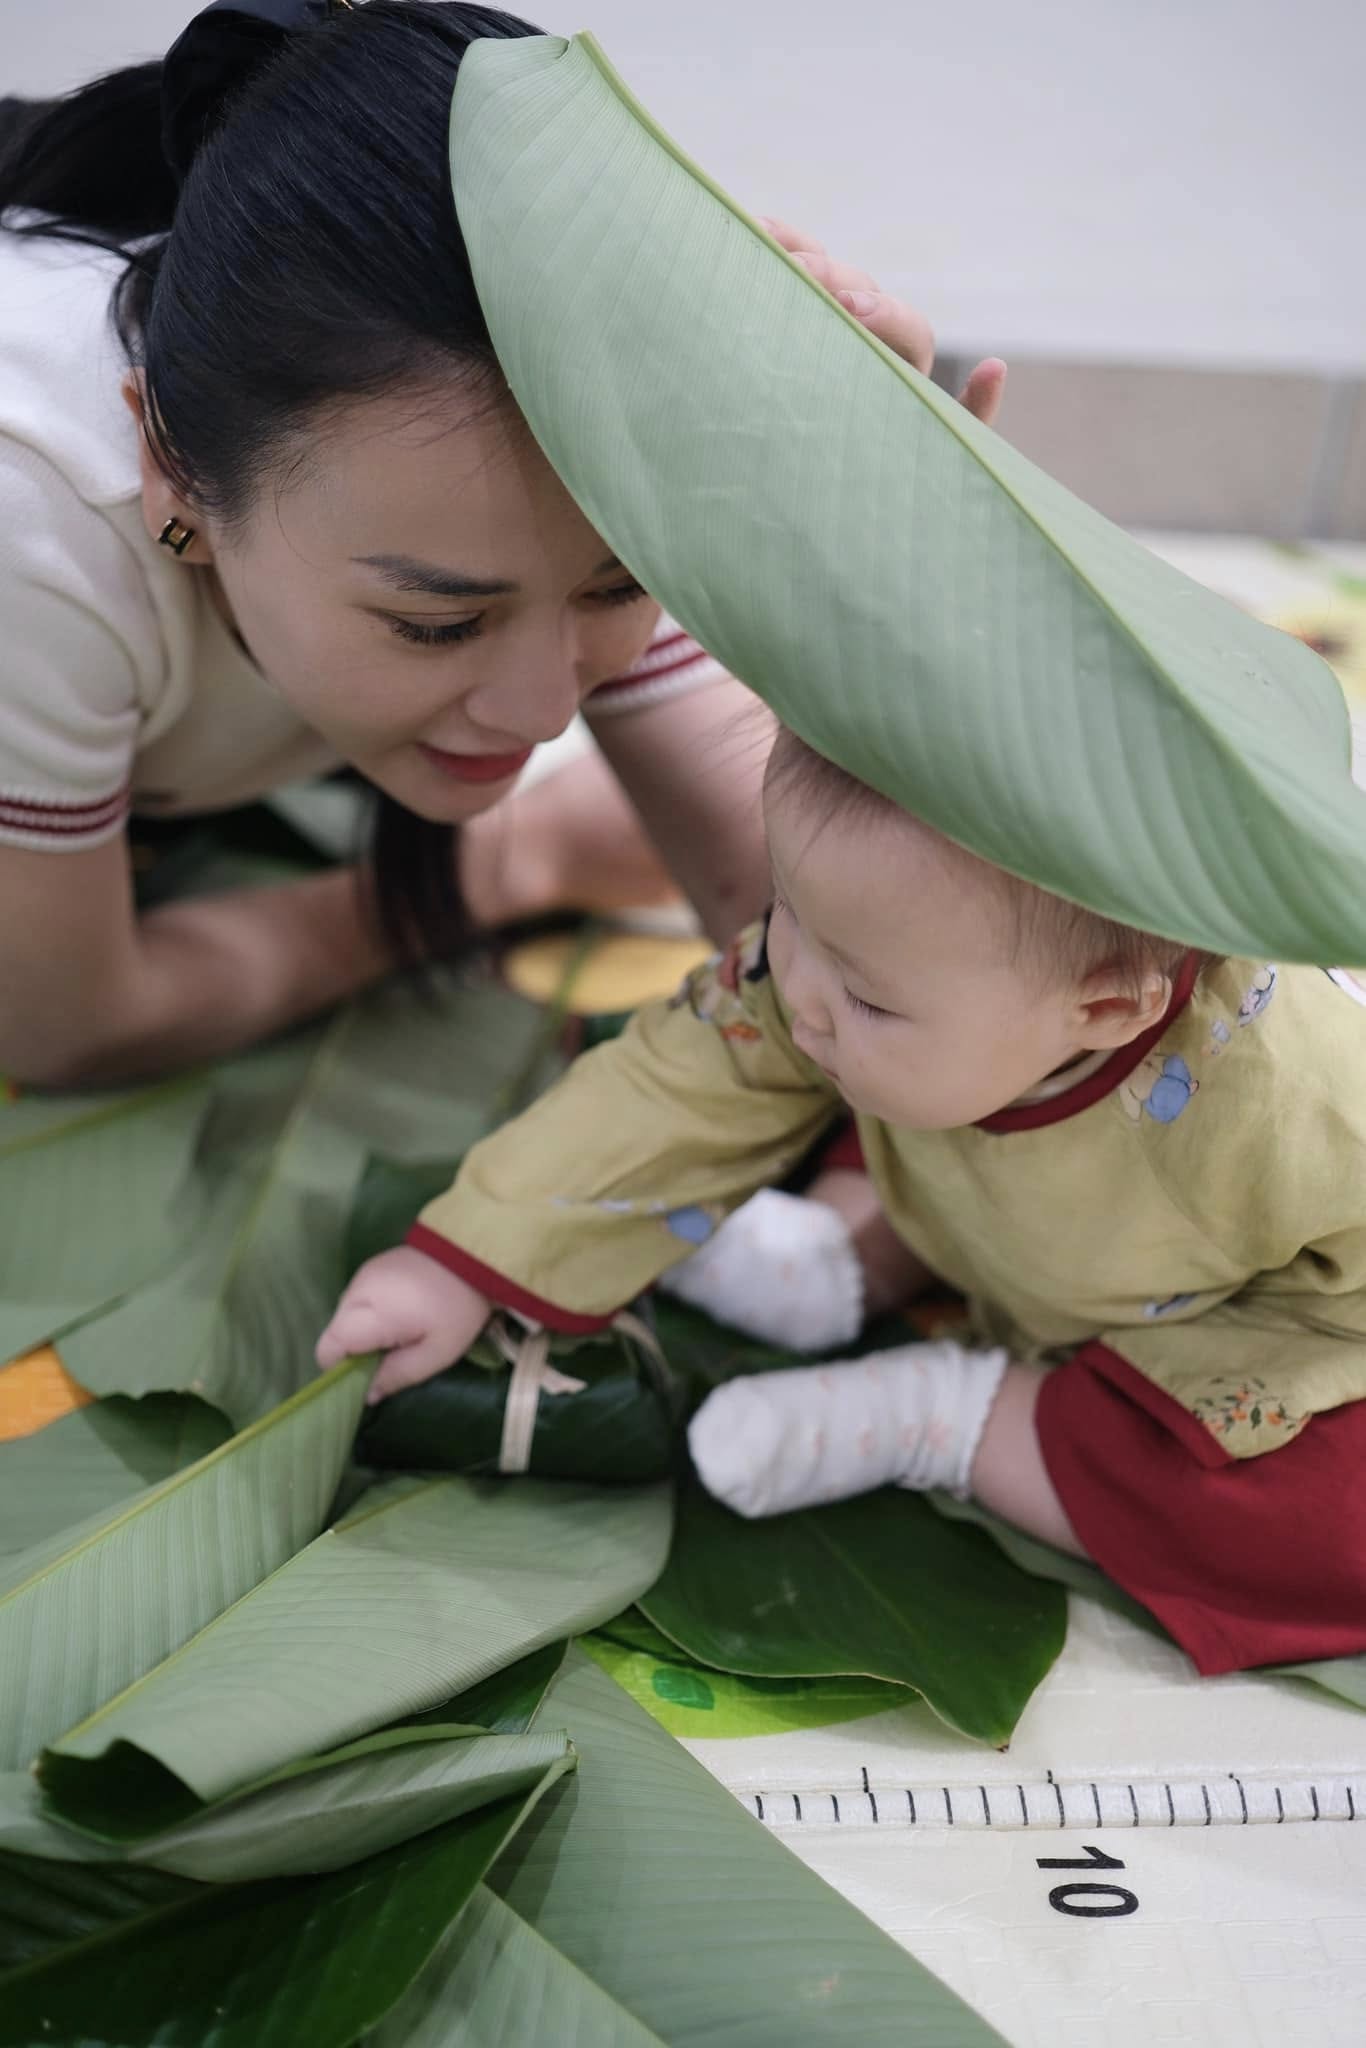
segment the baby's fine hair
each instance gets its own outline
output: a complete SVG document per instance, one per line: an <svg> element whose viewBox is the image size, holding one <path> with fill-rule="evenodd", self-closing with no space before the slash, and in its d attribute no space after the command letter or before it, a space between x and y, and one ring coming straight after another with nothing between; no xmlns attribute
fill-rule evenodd
<svg viewBox="0 0 1366 2048"><path fill-rule="evenodd" d="M1173 977L1191 949L1179 943L1118 923L1020 879L974 855L816 751L785 727L779 727L768 761L765 780L766 795L792 796L818 810L821 827L837 821L887 814L935 844L950 859L975 869L995 887L1008 923L1014 963L1031 965L1050 979L1079 983L1096 974L1112 975L1135 994L1151 974Z"/></svg>

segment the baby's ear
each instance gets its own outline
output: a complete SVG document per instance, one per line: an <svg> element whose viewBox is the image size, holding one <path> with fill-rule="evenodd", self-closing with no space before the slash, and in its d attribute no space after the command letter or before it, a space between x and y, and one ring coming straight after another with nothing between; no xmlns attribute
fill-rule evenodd
<svg viewBox="0 0 1366 2048"><path fill-rule="evenodd" d="M1172 1001L1172 983L1167 975L1152 970L1136 981L1104 970L1087 978L1078 991L1078 1022L1081 1039L1087 1050L1118 1049L1144 1034L1160 1022Z"/></svg>

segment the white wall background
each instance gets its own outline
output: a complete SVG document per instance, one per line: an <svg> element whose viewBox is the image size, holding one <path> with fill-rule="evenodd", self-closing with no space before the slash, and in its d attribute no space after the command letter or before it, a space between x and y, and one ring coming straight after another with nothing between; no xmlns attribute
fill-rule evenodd
<svg viewBox="0 0 1366 2048"><path fill-rule="evenodd" d="M1164 363L1218 363L1350 373L1366 368L1366 0L963 0L933 8L923 0L521 0L560 32L590 26L659 119L748 205L797 219L926 307L948 349ZM159 52L193 11L186 0L0 0L0 90L56 90L116 61Z"/></svg>

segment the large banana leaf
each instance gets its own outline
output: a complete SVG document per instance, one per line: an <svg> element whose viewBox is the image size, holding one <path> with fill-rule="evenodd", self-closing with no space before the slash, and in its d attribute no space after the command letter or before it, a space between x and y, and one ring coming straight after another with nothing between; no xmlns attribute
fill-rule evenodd
<svg viewBox="0 0 1366 2048"><path fill-rule="evenodd" d="M981 1531L938 1518L924 1501L897 1488L769 1520L746 1521L730 1513L693 1482L680 1497L674 1546L666 1572L638 1601L650 1621L701 1663L752 1676L792 1677L860 1673L912 1686L948 1724L968 1736L999 1746L1007 1743L1020 1715L1064 1645L1067 1606L1060 1588L1022 1574Z"/></svg>
<svg viewBox="0 0 1366 2048"><path fill-rule="evenodd" d="M664 1566L671 1522L667 1488L605 1489L524 1481L503 1484L451 1478L416 1486L406 1482L368 1497L354 1516L320 1538L162 1664L59 1738L54 1729L39 1771L55 1812L119 1839L133 1839L169 1825L318 1749L336 1747L403 1714L422 1712L541 1646L606 1619L636 1598Z"/></svg>
<svg viewBox="0 0 1366 2048"><path fill-rule="evenodd" d="M474 1925L474 1939L517 1944L498 1969L461 1969L453 1948L438 1953L406 2002L366 2048L497 2048L574 2040L639 2048L627 2019L674 2048L724 2042L731 2048L825 2048L844 2041L870 2048L1000 2048L999 2038L985 2022L798 1861L608 1679L576 1651L547 1697L546 1718L567 1727L580 1758L578 1772L554 1790L490 1872L488 1883L517 1921L495 1912ZM586 2032L537 2031L547 1986L569 2014L583 2012ZM608 2009L575 1984L581 1976L610 2002Z"/></svg>
<svg viewBox="0 0 1366 2048"><path fill-rule="evenodd" d="M54 1820L32 1771L0 1773L0 1850L61 1860L118 1861L165 1868L210 1881L282 1875L295 1868L294 1828L302 1828L318 1868L340 1867L355 1854L370 1854L387 1840L396 1841L450 1817L478 1785L510 1767L520 1772L518 1751L467 1748L467 1738L485 1730L496 1736L522 1736L531 1725L567 1648L557 1642L518 1661L432 1710L323 1757L288 1766L265 1784L202 1810L177 1826L130 1843L109 1841ZM433 1752L410 1746L429 1740L439 1745ZM551 1734L552 1753L558 1754L564 1738ZM494 1795L509 1788L494 1784Z"/></svg>
<svg viewBox="0 0 1366 2048"><path fill-rule="evenodd" d="M664 2048L665 2037L645 2026L485 1886L480 1886L457 1922L447 1930L430 1961L380 2027L367 2036L362 2048L514 2048L536 2048L536 2044L573 2044L573 2048Z"/></svg>
<svg viewBox="0 0 1366 2048"><path fill-rule="evenodd" d="M17 1555L0 1566L0 1771L25 1767L38 1749L170 1654L314 1536L321 1525L351 1443L370 1370L357 1360L320 1379L278 1410L206 1457L110 1514Z"/></svg>
<svg viewBox="0 0 1366 2048"><path fill-rule="evenodd" d="M1339 685L1319 657L1192 583L1077 500L874 339L652 124L590 38L481 41L461 64L449 137L455 203L495 348L516 400L550 461L604 539L680 621L814 747L990 861L1107 915L1211 950L1330 962L1366 959L1366 802L1350 782L1348 717Z"/></svg>
<svg viewBox="0 0 1366 2048"><path fill-rule="evenodd" d="M527 1796L511 1796L372 1858L320 1878L206 1887L141 1871L83 1869L18 1857L0 1857L0 2044L8 2048L302 2048L350 2048L359 2033L382 2017L421 1969L498 1851L565 1764L561 1759Z"/></svg>
<svg viewBox="0 0 1366 2048"><path fill-rule="evenodd" d="M567 1642L554 1642L509 1664L425 1713L404 1716L397 1726L411 1728L459 1723L498 1733L523 1733L537 1719L546 1691L563 1664Z"/></svg>
<svg viewBox="0 0 1366 2048"><path fill-rule="evenodd" d="M0 1363L39 1344L147 1281L186 1243L196 1218L186 1210L191 1159L210 1096L206 1080L192 1077L129 1093L106 1096L24 1098L4 1108L0 1129ZM73 1219L83 1225L73 1246Z"/></svg>
<svg viewBox="0 0 1366 2048"><path fill-rule="evenodd" d="M195 1176L205 1219L179 1263L161 1280L71 1333L60 1346L64 1364L82 1384L99 1393L139 1394L158 1389L193 1391L222 1409L239 1428L267 1411L312 1377L312 1347L347 1276L346 1227L368 1155L381 1149L401 1160L459 1154L488 1126L499 1098L547 1077L552 1068L543 1017L532 1005L476 978L446 975L421 988L400 981L341 1011L327 1026L218 1069L216 1100L199 1149ZM80 1210L67 1221L70 1258L76 1260L86 1227Z"/></svg>
<svg viewBox="0 0 1366 2048"><path fill-rule="evenodd" d="M56 1420L31 1436L0 1443L0 1558L46 1541L67 1528L114 1508L147 1485L158 1482L219 1447L229 1430L220 1413L193 1397L161 1395L137 1403L115 1398L86 1406Z"/></svg>
<svg viewBox="0 0 1366 2048"><path fill-rule="evenodd" d="M261 1784L135 1843L113 1843L54 1821L44 1807L39 1787L30 1773L0 1773L0 1850L61 1861L125 1862L220 1884L322 1872L344 1867L512 1793L527 1791L570 1753L563 1733L499 1735L453 1726L390 1731L289 1766Z"/></svg>

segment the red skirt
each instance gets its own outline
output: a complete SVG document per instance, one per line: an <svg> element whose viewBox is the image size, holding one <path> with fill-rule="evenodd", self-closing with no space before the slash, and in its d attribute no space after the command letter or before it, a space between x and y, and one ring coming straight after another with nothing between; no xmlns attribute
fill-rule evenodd
<svg viewBox="0 0 1366 2048"><path fill-rule="evenodd" d="M1073 1528L1094 1563L1160 1621L1206 1676L1254 1666L1340 1657L1366 1651L1366 1400L1315 1415L1293 1441L1252 1459L1232 1459L1195 1417L1108 1347L1095 1342L1046 1375L1035 1420L1045 1464Z"/></svg>

